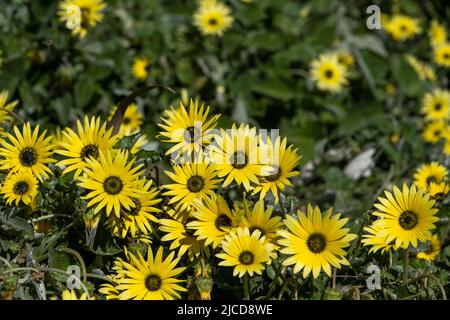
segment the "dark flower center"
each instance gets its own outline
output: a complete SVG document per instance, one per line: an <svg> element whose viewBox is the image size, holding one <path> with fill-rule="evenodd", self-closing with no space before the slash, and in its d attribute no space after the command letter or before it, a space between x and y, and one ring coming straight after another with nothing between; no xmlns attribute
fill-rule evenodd
<svg viewBox="0 0 450 320"><path fill-rule="evenodd" d="M197 193L199 192L203 189L204 185L204 181L203 177L196 175L191 177L190 177L187 182L187 187L190 192Z"/></svg>
<svg viewBox="0 0 450 320"><path fill-rule="evenodd" d="M433 176L428 176L426 180L427 184L430 184L432 182L437 183L438 181L437 177Z"/></svg>
<svg viewBox="0 0 450 320"><path fill-rule="evenodd" d="M434 133L435 136L438 137L441 135L442 131L440 130L435 130Z"/></svg>
<svg viewBox="0 0 450 320"><path fill-rule="evenodd" d="M14 186L14 193L17 195L22 195L26 194L29 188L29 186L27 182L25 181L18 181Z"/></svg>
<svg viewBox="0 0 450 320"><path fill-rule="evenodd" d="M210 18L208 21L209 25L214 26L215 26L219 23L218 22L216 18Z"/></svg>
<svg viewBox="0 0 450 320"><path fill-rule="evenodd" d="M150 291L156 291L160 289L162 284L162 282L161 278L157 275L150 274L152 275L147 276L145 280L145 284L146 288Z"/></svg>
<svg viewBox="0 0 450 320"><path fill-rule="evenodd" d="M438 111L442 109L442 104L440 102L436 102L438 103L435 103L434 108L437 112Z"/></svg>
<svg viewBox="0 0 450 320"><path fill-rule="evenodd" d="M326 246L326 240L325 236L319 233L314 233L309 236L306 243L310 251L317 254L320 253L325 250Z"/></svg>
<svg viewBox="0 0 450 320"><path fill-rule="evenodd" d="M400 28L400 29L402 32L406 32L407 31L407 27L405 25L401 25Z"/></svg>
<svg viewBox="0 0 450 320"><path fill-rule="evenodd" d="M247 165L249 160L248 157L245 152L240 151L236 151L231 157L230 160L232 167L234 167L236 169L243 169Z"/></svg>
<svg viewBox="0 0 450 320"><path fill-rule="evenodd" d="M189 143L193 143L199 140L200 136L200 130L197 128L191 126L191 127L186 128L183 135L186 142Z"/></svg>
<svg viewBox="0 0 450 320"><path fill-rule="evenodd" d="M448 53L444 53L443 56L444 59L449 59L450 58L450 54Z"/></svg>
<svg viewBox="0 0 450 320"><path fill-rule="evenodd" d="M131 119L128 117L124 117L122 121L123 124L126 125L130 124L131 123Z"/></svg>
<svg viewBox="0 0 450 320"><path fill-rule="evenodd" d="M26 147L20 152L19 157L19 158L21 165L29 167L33 166L37 161L37 153L35 149L31 147Z"/></svg>
<svg viewBox="0 0 450 320"><path fill-rule="evenodd" d="M329 79L333 77L333 73L334 74L332 70L328 69L327 69L324 74L325 77Z"/></svg>
<svg viewBox="0 0 450 320"><path fill-rule="evenodd" d="M251 235L255 230L259 230L261 232L261 236L264 236L265 235L265 231L261 228L257 226L253 226L249 228L249 231Z"/></svg>
<svg viewBox="0 0 450 320"><path fill-rule="evenodd" d="M231 227L232 223L230 217L225 214L221 214L217 216L215 220L215 226L218 230L223 231L223 227Z"/></svg>
<svg viewBox="0 0 450 320"><path fill-rule="evenodd" d="M239 256L239 262L244 265L251 265L254 261L254 254L251 252L247 251L243 251Z"/></svg>
<svg viewBox="0 0 450 320"><path fill-rule="evenodd" d="M115 195L120 193L121 192L123 188L123 184L121 179L119 177L115 176L111 176L107 178L106 178L103 184L103 185L105 192L111 195Z"/></svg>
<svg viewBox="0 0 450 320"><path fill-rule="evenodd" d="M134 206L130 208L130 209L126 211L126 213L132 216L136 216L140 214L139 213L141 209L142 208L141 203L139 199L132 197L134 198L131 198L134 204Z"/></svg>
<svg viewBox="0 0 450 320"><path fill-rule="evenodd" d="M443 192L439 192L435 194L434 197L434 198L439 200L443 198L444 198L445 194Z"/></svg>
<svg viewBox="0 0 450 320"><path fill-rule="evenodd" d="M414 228L418 223L418 219L417 214L411 211L404 211L400 216L398 220L401 227L405 230L410 230Z"/></svg>
<svg viewBox="0 0 450 320"><path fill-rule="evenodd" d="M99 154L99 152L98 147L92 144L90 144L83 147L80 154L80 158L84 161L87 159L85 158L90 158L97 159Z"/></svg>
<svg viewBox="0 0 450 320"><path fill-rule="evenodd" d="M271 175L266 176L265 179L266 181L270 182L274 182L278 180L281 176L282 175L282 171L281 168L278 168L277 172ZM274 170L276 169L275 167Z"/></svg>

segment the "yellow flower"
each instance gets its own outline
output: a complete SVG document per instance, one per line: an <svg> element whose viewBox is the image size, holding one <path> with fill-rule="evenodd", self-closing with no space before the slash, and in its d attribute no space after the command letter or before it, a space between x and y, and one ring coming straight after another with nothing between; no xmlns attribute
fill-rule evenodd
<svg viewBox="0 0 450 320"><path fill-rule="evenodd" d="M430 38L430 42L433 47L435 47L441 45L445 43L447 39L447 33L445 29L444 25L440 24L437 20L433 20L431 23L428 34Z"/></svg>
<svg viewBox="0 0 450 320"><path fill-rule="evenodd" d="M62 292L62 300L95 300L95 297L89 297L89 299L87 295L84 291L80 297L78 297L76 291L67 289Z"/></svg>
<svg viewBox="0 0 450 320"><path fill-rule="evenodd" d="M440 183L430 182L428 186L428 191L433 199L440 200L442 200L448 194L450 190L450 186L447 183L443 182Z"/></svg>
<svg viewBox="0 0 450 320"><path fill-rule="evenodd" d="M4 140L2 142L2 148L0 148L0 155L3 159L0 160L1 169L10 170L10 172L24 171L30 175L35 175L41 182L43 178L48 178L48 174L52 172L46 165L55 161L52 157L52 153L53 145L51 144L52 136L46 137L46 129L39 137L39 125L32 131L31 124L28 122L23 125L22 134L17 126L14 126L14 130L15 136L9 133L6 135L11 144Z"/></svg>
<svg viewBox="0 0 450 320"><path fill-rule="evenodd" d="M426 260L431 263L433 261L434 261L439 254L441 249L441 244L437 234L433 234L428 240L428 249L425 251L420 252L417 254L417 258Z"/></svg>
<svg viewBox="0 0 450 320"><path fill-rule="evenodd" d="M163 247L160 246L155 256L153 254L152 248L148 246L147 259L145 260L139 252L136 256L129 252L129 262L122 262L123 273L121 277L117 279L117 284L116 289L120 292L118 296L119 300L171 300L175 298L181 298L179 293L187 290L177 284L183 281L175 278L185 270L185 267L174 268L178 263L180 258L174 258L175 253L173 251L163 260Z"/></svg>
<svg viewBox="0 0 450 320"><path fill-rule="evenodd" d="M385 29L391 36L394 40L399 41L404 41L412 38L416 35L421 33L421 29L418 20L404 15L399 14L395 15L388 20L383 25Z"/></svg>
<svg viewBox="0 0 450 320"><path fill-rule="evenodd" d="M428 164L424 164L417 169L414 175L414 184L425 192L428 188L430 182L441 183L445 179L448 174L448 172L446 168L440 164L436 162L432 162Z"/></svg>
<svg viewBox="0 0 450 320"><path fill-rule="evenodd" d="M71 30L73 35L77 35L81 38L85 37L89 28L96 26L103 18L103 13L100 12L107 6L102 0L63 0L60 4L58 14L61 21L66 23L66 27Z"/></svg>
<svg viewBox="0 0 450 320"><path fill-rule="evenodd" d="M229 7L220 2L216 0L200 0L200 5L193 17L195 26L200 30L202 34L207 35L213 35L222 36L224 32L232 25L233 21Z"/></svg>
<svg viewBox="0 0 450 320"><path fill-rule="evenodd" d="M9 205L14 202L17 207L21 201L26 205L30 205L33 201L37 194L38 190L38 182L36 178L31 174L25 171L19 171L16 173L10 174L6 179L1 188L1 192L6 200L6 204Z"/></svg>
<svg viewBox="0 0 450 320"><path fill-rule="evenodd" d="M348 68L354 65L355 61L353 55L347 50L343 50L338 52L337 53L338 62Z"/></svg>
<svg viewBox="0 0 450 320"><path fill-rule="evenodd" d="M282 227L281 217L272 215L273 208L264 209L264 200L259 200L254 206L252 210L248 210L248 212L244 212L242 219L239 220L239 227L247 227L252 234L254 230L259 230L263 236L265 236L266 240L270 242L274 242L278 236L277 231Z"/></svg>
<svg viewBox="0 0 450 320"><path fill-rule="evenodd" d="M262 274L266 264L270 263L275 254L274 249L274 245L268 242L258 229L250 233L249 228L238 228L236 231L226 236L224 241L222 244L223 253L216 254L216 256L222 260L219 264L219 266L223 266L234 267L233 276L237 275L240 277L247 273L251 276L255 274Z"/></svg>
<svg viewBox="0 0 450 320"><path fill-rule="evenodd" d="M210 109L209 105L206 109L203 104L199 107L199 100L192 101L191 99L188 112L182 102L178 109L165 110L165 114L166 118L161 118L164 124L157 124L165 131L159 132L163 142L173 143L175 145L169 149L165 154L186 155L191 156L193 152L197 153L210 143L213 137L212 130L215 126L220 115L214 116L207 120Z"/></svg>
<svg viewBox="0 0 450 320"><path fill-rule="evenodd" d="M439 65L447 68L450 67L450 44L446 42L434 48L434 59L435 63Z"/></svg>
<svg viewBox="0 0 450 320"><path fill-rule="evenodd" d="M393 242L389 243L386 240L387 236L383 237L379 237L377 236L381 229L377 219L371 226L364 227L364 231L367 233L362 236L361 244L362 242L364 246L373 246L369 249L369 253L376 253L379 249L383 253L393 248L394 244Z"/></svg>
<svg viewBox="0 0 450 320"><path fill-rule="evenodd" d="M120 219L113 215L109 216L108 222L113 228L114 233L119 235L120 237L125 238L128 233L133 239L138 235L148 235L152 230L152 226L150 225L150 221L157 223L158 221L154 214L162 211L155 206L163 199L157 198L160 192L156 189L152 188L152 181L141 179L136 182L136 189L140 191L132 197L133 205L128 209L122 208Z"/></svg>
<svg viewBox="0 0 450 320"><path fill-rule="evenodd" d="M433 121L428 123L424 129L423 133L423 137L426 142L432 143L436 143L440 141L443 138L446 131L446 125L444 121Z"/></svg>
<svg viewBox="0 0 450 320"><path fill-rule="evenodd" d="M141 134L136 141L135 141L130 150L130 153L134 155L135 154L144 148L150 142L145 134Z"/></svg>
<svg viewBox="0 0 450 320"><path fill-rule="evenodd" d="M348 82L347 77L347 69L344 64L339 63L338 56L332 52L327 54L321 54L318 59L314 60L311 65L311 74L312 80L316 82L317 88L322 91L328 91L334 93L339 93Z"/></svg>
<svg viewBox="0 0 450 320"><path fill-rule="evenodd" d="M217 136L208 153L211 160L218 172L218 176L222 178L226 177L223 187L230 185L234 181L239 185L243 185L246 191L252 191L251 183L258 184L259 182L258 176L264 176L268 170L264 164L268 159L261 159L261 151L259 145L259 137L256 132L256 128L251 128L247 125L241 124L238 129L234 123L232 129L226 131L222 129L221 134Z"/></svg>
<svg viewBox="0 0 450 320"><path fill-rule="evenodd" d="M226 235L237 225L236 220L227 203L220 195L213 194L209 197L205 198L204 201L198 201L194 203L194 209L191 215L196 219L188 223L187 227L194 230L198 240L205 240L205 246L212 244L213 248L217 248L223 240Z"/></svg>
<svg viewBox="0 0 450 320"><path fill-rule="evenodd" d="M435 201L429 199L430 196L420 189L416 189L414 185L409 188L405 183L402 190L395 186L392 193L385 191L386 198L382 197L378 198L379 202L374 205L378 210L373 213L373 215L380 217L378 221L380 229L377 236L381 238L386 238L386 244L395 241L394 249L401 248L407 248L411 243L413 247L417 247L418 240L424 242L431 236L431 230L436 228L435 223L440 220L436 215L438 209L433 208Z"/></svg>
<svg viewBox="0 0 450 320"><path fill-rule="evenodd" d="M131 103L127 108L123 116L121 124L117 135L121 138L125 136L129 136L138 133L143 122L143 114L139 110L135 103ZM117 109L117 106L114 106L111 110L109 120L111 120L113 116Z"/></svg>
<svg viewBox="0 0 450 320"><path fill-rule="evenodd" d="M446 90L436 89L431 92L428 92L424 97L422 105L422 113L424 113L426 119L431 120L444 120L449 118L450 104L450 92Z"/></svg>
<svg viewBox="0 0 450 320"><path fill-rule="evenodd" d="M98 213L102 208L106 207L106 214L108 217L113 210L118 219L121 215L122 208L126 210L131 210L135 205L133 200L140 191L137 188L138 178L140 174L139 170L141 165L133 167L134 160L127 162L128 152L124 151L116 151L114 158L110 151L104 153L100 151L98 159L87 158L88 166L85 170L85 175L78 177L78 185L88 190L88 194L81 198L89 200L87 207L96 206L93 212Z"/></svg>
<svg viewBox="0 0 450 320"><path fill-rule="evenodd" d="M176 204L176 208L179 210L186 210L190 211L193 205L195 200L202 200L211 195L214 194L214 190L217 189L218 185L221 180L217 178L217 174L213 166L203 163L196 163L192 164L173 165L174 173L167 171L164 172L176 183L164 185L163 188L168 189L163 195L171 197L169 204Z"/></svg>
<svg viewBox="0 0 450 320"><path fill-rule="evenodd" d="M150 60L146 58L139 58L139 57L134 60L132 68L132 73L133 75L137 80L144 81L147 79L149 73L148 71L150 63Z"/></svg>
<svg viewBox="0 0 450 320"><path fill-rule="evenodd" d="M255 194L260 192L260 199L264 199L269 190L275 198L275 204L279 202L279 198L278 194L285 189L285 186L292 186L292 183L288 179L299 174L299 172L295 170L300 160L300 156L297 155L298 149L293 149L293 145L287 146L287 138L281 139L279 136L273 144L268 136L267 143L260 142L262 153L266 152L269 159L267 169L263 177L259 178L259 185L256 186L253 192Z"/></svg>
<svg viewBox="0 0 450 320"><path fill-rule="evenodd" d="M97 160L100 152L106 152L113 147L117 140L116 136L112 136L112 129L106 130L106 122L101 123L99 118L92 117L90 121L87 116L85 116L83 125L78 119L77 124L77 133L70 128L67 128L62 132L64 139L59 141L60 148L55 151L57 153L65 156L65 159L58 162L58 165L66 167L63 172L65 174L69 172L75 171L75 178L79 176L88 165L87 160L89 158Z"/></svg>
<svg viewBox="0 0 450 320"><path fill-rule="evenodd" d="M17 100L7 103L9 94L8 90L4 90L0 92L0 124L4 124L8 122L13 118L11 114L11 113L14 109L18 103L18 101Z"/></svg>
<svg viewBox="0 0 450 320"><path fill-rule="evenodd" d="M432 82L436 81L437 78L435 72L433 68L427 64L422 62L412 55L407 54L405 57L407 61L413 68L416 72L420 79L424 81L428 80Z"/></svg>
<svg viewBox="0 0 450 320"><path fill-rule="evenodd" d="M306 278L312 272L314 278L317 278L322 270L330 277L331 275L331 266L338 269L343 265L349 265L348 261L345 257L346 253L344 249L349 246L351 241L357 236L349 233L349 229L342 227L348 222L347 218L340 218L341 214L336 214L332 216L332 208L328 209L323 217L319 208L308 205L307 211L307 215L299 210L296 217L287 215L284 223L289 230L281 230L277 233L284 239L279 240L279 244L284 248L279 252L290 255L287 259L283 261L283 265L287 266L294 265L293 273L299 273L303 268L303 277Z"/></svg>
<svg viewBox="0 0 450 320"><path fill-rule="evenodd" d="M159 224L160 222L159 230L166 233L161 239L161 241L169 241L171 242L169 250L174 250L179 248L178 253L179 258L187 252L188 256L191 261L196 257L200 255L202 248L209 256L209 249L203 247L203 242L199 241L195 236L193 231L187 228L187 225L193 218L179 217L172 216L172 219L160 219Z"/></svg>

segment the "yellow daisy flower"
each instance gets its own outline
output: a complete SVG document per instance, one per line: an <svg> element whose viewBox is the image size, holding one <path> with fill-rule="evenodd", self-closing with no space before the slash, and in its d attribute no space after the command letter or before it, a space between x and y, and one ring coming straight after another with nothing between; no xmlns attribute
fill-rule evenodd
<svg viewBox="0 0 450 320"><path fill-rule="evenodd" d="M260 193L260 199L264 199L269 190L275 198L275 204L279 202L279 198L278 194L285 189L286 186L292 186L292 183L288 179L299 174L299 172L295 170L299 162L301 157L297 155L298 149L293 149L293 145L287 146L287 138L282 139L278 137L273 145L269 137L266 143L260 142L262 154L266 153L269 160L266 172L259 180L259 184L254 189L253 194Z"/></svg>
<svg viewBox="0 0 450 320"><path fill-rule="evenodd" d="M37 194L38 190L38 182L36 178L32 175L25 171L19 171L16 173L14 173L8 176L1 187L0 193L3 194L7 205L14 203L17 207L21 201L26 205L30 205L33 201Z"/></svg>
<svg viewBox="0 0 450 320"><path fill-rule="evenodd" d="M251 128L247 125L241 124L238 129L234 123L232 129L226 131L222 129L221 134L216 137L214 142L210 147L207 152L211 160L218 172L218 176L222 178L226 177L223 187L230 185L234 181L239 185L243 185L246 191L252 191L251 183L258 184L259 182L258 176L264 176L267 169L263 163L267 163L267 159L262 159L259 144L259 137L256 132L256 128Z"/></svg>
<svg viewBox="0 0 450 320"><path fill-rule="evenodd" d="M425 251L420 252L417 254L417 258L426 260L431 263L433 261L434 261L439 254L441 250L441 244L439 238L437 234L433 234L428 240L428 249Z"/></svg>
<svg viewBox="0 0 450 320"><path fill-rule="evenodd" d="M344 249L349 246L351 241L358 236L349 233L349 229L342 227L348 222L347 218L340 218L341 214L338 213L332 216L332 208L328 209L323 217L319 208L308 205L307 215L299 210L296 217L287 215L284 223L289 230L281 230L277 233L284 239L279 240L279 244L284 248L279 252L290 255L282 264L286 266L294 265L293 273L299 273L303 268L303 277L306 278L312 272L314 278L317 278L322 270L331 278L331 265L338 269L343 265L349 265L348 261L345 257L346 253Z"/></svg>
<svg viewBox="0 0 450 320"><path fill-rule="evenodd" d="M137 57L134 61L132 67L132 73L135 78L140 81L144 81L147 79L149 72L150 60L146 58L141 58Z"/></svg>
<svg viewBox="0 0 450 320"><path fill-rule="evenodd" d="M138 234L143 235L147 235L152 231L152 227L150 221L157 223L159 221L154 214L162 211L155 206L163 200L158 198L159 192L157 189L152 188L152 181L141 179L136 182L136 189L140 191L132 197L133 205L128 209L122 208L120 219L112 215L109 218L108 225L113 226L113 232L123 238L128 234L134 239Z"/></svg>
<svg viewBox="0 0 450 320"><path fill-rule="evenodd" d="M200 0L200 5L193 17L194 21L194 25L200 30L202 34L207 35L213 35L222 36L224 32L232 25L233 21L229 7L220 2L216 0Z"/></svg>
<svg viewBox="0 0 450 320"><path fill-rule="evenodd" d="M428 191L432 199L441 200L446 197L450 190L450 186L445 182L438 183L432 182L430 182L428 186Z"/></svg>
<svg viewBox="0 0 450 320"><path fill-rule="evenodd" d="M435 162L430 163L421 165L416 171L414 175L414 184L425 192L428 188L430 182L440 183L447 177L448 173L447 169L439 163Z"/></svg>
<svg viewBox="0 0 450 320"><path fill-rule="evenodd" d="M446 131L446 125L444 121L432 121L427 124L424 129L423 133L423 137L426 142L432 143L436 143L440 141L443 138Z"/></svg>
<svg viewBox="0 0 450 320"><path fill-rule="evenodd" d="M68 127L62 132L64 139L59 141L60 148L54 151L57 153L62 155L66 158L58 162L57 165L66 167L63 172L64 174L75 171L75 178L79 176L88 165L87 158L98 159L100 152L106 152L111 149L117 141L117 137L112 136L112 129L106 130L106 122L101 123L100 118L93 117L89 120L88 116L85 116L83 125L78 119L77 124L77 132Z"/></svg>
<svg viewBox="0 0 450 320"><path fill-rule="evenodd" d="M12 112L18 103L18 101L16 100L11 102L7 102L8 100L9 92L6 90L4 90L0 92L0 124L4 124L8 122L13 118L10 112Z"/></svg>
<svg viewBox="0 0 450 320"><path fill-rule="evenodd" d="M195 236L193 230L187 228L187 224L194 219L190 218L174 218L170 219L160 219L159 224L160 222L159 230L166 233L161 239L161 241L171 241L169 250L174 250L178 248L178 257L180 257L187 252L188 256L191 261L196 257L200 255L202 249L206 250L209 256L209 250L203 247L203 242L199 241Z"/></svg>
<svg viewBox="0 0 450 320"><path fill-rule="evenodd" d="M372 214L381 218L378 223L381 229L377 235L378 237L385 238L387 243L395 241L395 248L407 248L411 243L413 247L417 247L418 240L424 242L431 236L431 230L436 228L435 223L440 220L436 215L438 209L433 208L435 201L430 199L429 194L425 194L421 189L417 189L413 184L410 188L404 183L402 192L398 187L394 186L393 190L393 194L385 190L386 198L378 197L379 202L374 205L378 210Z"/></svg>
<svg viewBox="0 0 450 320"><path fill-rule="evenodd" d="M87 158L88 166L85 170L86 174L78 177L78 185L90 191L86 195L81 198L89 200L87 207L96 206L93 213L98 213L102 208L106 207L106 214L108 217L113 210L117 218L120 218L122 209L129 210L136 206L133 200L140 191L137 187L138 178L140 174L141 165L133 167L134 159L127 163L128 151L116 151L114 158L110 151L104 153L100 151L98 159Z"/></svg>
<svg viewBox="0 0 450 320"><path fill-rule="evenodd" d="M447 33L444 26L437 21L438 20L433 20L431 23L428 34L430 38L430 42L433 47L435 47L441 45L445 43L447 39Z"/></svg>
<svg viewBox="0 0 450 320"><path fill-rule="evenodd" d="M404 41L412 38L416 35L421 33L421 29L418 20L404 15L394 15L387 21L383 25L385 29L391 36L394 40L399 41Z"/></svg>
<svg viewBox="0 0 450 320"><path fill-rule="evenodd" d="M121 138L125 136L129 136L138 133L143 122L143 114L139 110L135 103L131 103L127 108L124 115L117 135ZM114 106L111 110L109 117L110 121L117 109L117 106Z"/></svg>
<svg viewBox="0 0 450 320"><path fill-rule="evenodd" d="M193 205L195 200L202 200L211 195L214 194L214 190L217 189L218 185L221 180L217 178L217 174L214 167L204 163L197 164L188 164L174 165L173 167L174 173L167 171L164 172L176 183L164 185L163 188L168 189L163 195L171 197L169 204L176 204L176 208L179 210L186 210L190 211Z"/></svg>
<svg viewBox="0 0 450 320"><path fill-rule="evenodd" d="M196 219L186 225L190 229L195 230L194 234L198 240L205 240L205 246L212 244L213 248L217 248L229 232L237 225L236 220L225 199L219 195L213 194L211 196L204 199L204 201L196 201L194 204L194 209L191 216Z"/></svg>
<svg viewBox="0 0 450 320"><path fill-rule="evenodd" d="M136 256L129 252L130 262L122 262L123 268L123 277L117 279L118 284L116 288L120 293L118 296L119 300L171 300L175 298L181 298L179 293L187 290L177 284L183 281L175 278L186 269L183 267L174 268L178 263L180 258L174 258L175 253L173 251L163 260L163 247L160 246L155 256L153 254L152 248L148 247L147 259L145 260L139 252Z"/></svg>
<svg viewBox="0 0 450 320"><path fill-rule="evenodd" d="M436 89L431 92L425 94L422 105L422 113L425 114L425 118L429 120L443 120L449 118L450 104L450 92L446 90Z"/></svg>
<svg viewBox="0 0 450 320"><path fill-rule="evenodd" d="M371 246L368 253L375 253L381 249L381 253L385 253L394 247L394 242L388 243L386 240L387 236L383 237L379 237L377 236L381 229L377 219L372 225L363 228L366 233L362 237L361 243L365 246Z"/></svg>
<svg viewBox="0 0 450 320"><path fill-rule="evenodd" d="M434 48L434 59L435 63L441 66L446 68L450 67L450 43L446 42L445 43L438 46Z"/></svg>
<svg viewBox="0 0 450 320"><path fill-rule="evenodd" d="M11 172L24 171L30 175L35 175L41 182L43 178L48 178L48 174L52 172L46 165L55 161L52 157L52 151L53 145L51 144L52 136L46 137L46 129L39 137L39 125L34 128L33 132L29 121L23 125L22 134L17 126L13 127L15 135L8 133L7 138L12 143L9 143L5 140L2 141L2 146L0 149L0 155L3 159L0 160L0 169L9 170Z"/></svg>
<svg viewBox="0 0 450 320"><path fill-rule="evenodd" d="M272 242L278 237L277 232L282 226L281 217L272 215L273 208L267 207L269 208L265 209L264 200L260 200L254 205L253 209L248 211L249 212L244 212L242 219L239 220L239 227L247 227L252 234L254 230L259 230L261 233L265 237L267 241Z"/></svg>
<svg viewBox="0 0 450 320"><path fill-rule="evenodd" d="M204 147L210 143L213 137L212 130L215 126L220 115L213 116L208 121L208 116L210 109L209 105L205 110L203 103L199 109L199 104L198 100L192 101L191 99L188 112L182 102L178 109L165 110L164 114L167 118L160 118L164 123L157 125L165 131L160 132L161 141L175 144L166 153L166 155L173 154L176 156L180 154L186 154L189 156L195 151L197 154Z"/></svg>
<svg viewBox="0 0 450 320"><path fill-rule="evenodd" d="M101 11L107 6L102 0L63 0L59 5L59 9L58 14L61 21L66 23L66 27L71 30L72 34L82 38L86 36L88 29L89 29L95 26L102 20L104 15Z"/></svg>
<svg viewBox="0 0 450 320"><path fill-rule="evenodd" d="M339 51L335 54L337 54L338 62L348 68L349 68L354 65L355 61L353 55L347 50L341 50L343 51Z"/></svg>
<svg viewBox="0 0 450 320"><path fill-rule="evenodd" d="M427 81L435 82L437 78L434 69L426 63L422 62L412 55L409 54L404 56L407 61L413 68L417 74L420 80Z"/></svg>
<svg viewBox="0 0 450 320"><path fill-rule="evenodd" d="M311 76L312 80L316 82L317 88L322 91L328 91L333 93L337 93L341 92L344 86L348 83L347 76L348 71L346 67L339 62L337 54L331 53L321 54L318 59L314 60L311 65Z"/></svg>
<svg viewBox="0 0 450 320"><path fill-rule="evenodd" d="M265 270L265 265L270 263L275 254L274 249L274 245L268 242L258 229L250 233L249 228L238 228L236 231L226 236L222 244L222 248L223 252L215 255L222 260L219 264L219 266L223 266L234 267L233 276L237 275L240 277L247 273L251 276L255 274L262 274L262 271Z"/></svg>

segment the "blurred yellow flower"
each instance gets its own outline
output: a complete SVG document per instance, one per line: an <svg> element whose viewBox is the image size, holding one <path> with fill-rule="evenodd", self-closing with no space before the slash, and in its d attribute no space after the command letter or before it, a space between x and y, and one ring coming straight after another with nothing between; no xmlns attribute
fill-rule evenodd
<svg viewBox="0 0 450 320"><path fill-rule="evenodd" d="M430 42L433 47L435 47L441 45L445 43L447 39L447 33L444 26L434 19L431 23L428 34L430 38Z"/></svg>
<svg viewBox="0 0 450 320"><path fill-rule="evenodd" d="M135 59L132 66L132 73L134 77L138 80L143 81L147 79L149 72L149 70L150 60L146 58L138 58L140 57L136 58Z"/></svg>
<svg viewBox="0 0 450 320"><path fill-rule="evenodd" d="M347 82L347 69L344 65L339 62L337 54L333 53L319 55L318 59L314 60L311 65L311 77L317 84L318 89L324 91L329 91L333 93L339 93Z"/></svg>
<svg viewBox="0 0 450 320"><path fill-rule="evenodd" d="M449 118L450 114L450 92L446 90L436 89L431 92L426 93L423 100L422 105L422 112L427 120L444 120Z"/></svg>
<svg viewBox="0 0 450 320"><path fill-rule="evenodd" d="M200 0L200 5L198 9L194 15L194 23L201 32L205 35L215 35L222 36L224 31L232 25L233 21L229 7L220 2L216 0Z"/></svg>
<svg viewBox="0 0 450 320"><path fill-rule="evenodd" d="M447 68L450 67L450 44L446 42L434 48L434 59L435 63L439 65Z"/></svg>
<svg viewBox="0 0 450 320"><path fill-rule="evenodd" d="M418 20L412 18L404 15L399 14L395 15L386 21L383 25L385 29L391 36L394 40L399 41L404 41L412 38L421 32L421 29Z"/></svg>
<svg viewBox="0 0 450 320"><path fill-rule="evenodd" d="M95 26L102 20L104 15L100 12L107 6L102 0L65 0L61 2L60 1L58 14L61 21L66 23L66 27L71 30L73 35L76 35L82 38L86 36L88 29Z"/></svg>
<svg viewBox="0 0 450 320"><path fill-rule="evenodd" d="M425 251L420 252L417 254L417 258L426 260L430 262L434 261L439 254L441 250L441 244L437 234L433 234L428 240L429 244L428 245L428 249Z"/></svg>

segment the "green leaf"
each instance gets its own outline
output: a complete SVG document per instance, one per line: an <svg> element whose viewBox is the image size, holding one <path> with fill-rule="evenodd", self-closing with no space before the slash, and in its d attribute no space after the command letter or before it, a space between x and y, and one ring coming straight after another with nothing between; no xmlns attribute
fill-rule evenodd
<svg viewBox="0 0 450 320"><path fill-rule="evenodd" d="M421 82L416 72L411 66L403 57L395 56L391 60L391 64L392 70L394 77L402 90L404 91L406 95L413 97L417 97L422 95L422 89Z"/></svg>

